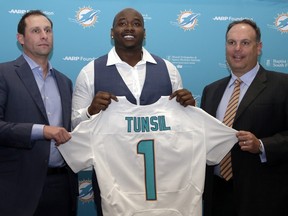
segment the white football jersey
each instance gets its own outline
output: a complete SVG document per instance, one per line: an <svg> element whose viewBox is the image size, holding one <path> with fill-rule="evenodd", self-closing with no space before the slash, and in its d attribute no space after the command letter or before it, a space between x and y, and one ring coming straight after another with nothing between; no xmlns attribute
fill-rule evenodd
<svg viewBox="0 0 288 216"><path fill-rule="evenodd" d="M228 127L199 108L190 106L184 107L174 100L169 100L169 96L163 96L155 104L142 106L134 105L127 101L125 97L118 97L118 102L113 101L107 109L94 116L90 119L79 124L72 133L72 138L68 143L59 146L60 151L71 168L76 172L84 169L93 166L96 172L101 192L103 213L106 216L202 216L202 197L205 174L205 164L217 164L229 151L237 141L236 130Z"/></svg>

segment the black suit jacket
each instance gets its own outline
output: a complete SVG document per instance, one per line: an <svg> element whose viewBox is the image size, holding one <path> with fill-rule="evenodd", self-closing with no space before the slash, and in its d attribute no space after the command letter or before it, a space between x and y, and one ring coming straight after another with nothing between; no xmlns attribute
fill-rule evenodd
<svg viewBox="0 0 288 216"><path fill-rule="evenodd" d="M31 132L33 124L42 124L49 125L44 105L37 84L30 68L22 55L14 61L0 64L0 201L0 215L19 216L32 216L37 206L47 174L47 169L50 151L50 141L46 140L38 140L31 143ZM71 80L59 72L54 69L56 78L62 102L63 125L69 132L71 128L71 110L72 84ZM77 176L71 172L70 175L73 188L73 194L77 194Z"/></svg>
<svg viewBox="0 0 288 216"><path fill-rule="evenodd" d="M261 65L256 76L239 105L234 122L233 127L238 130L244 130L252 132L257 138L261 139L264 145L267 158L267 163L261 163L259 154L254 154L242 151L236 143L232 150L233 184L234 201L238 215L249 216L269 216L273 215L282 216L288 216L288 75L265 70ZM204 88L201 102L201 107L210 114L214 116L225 89L231 77L227 77L209 85ZM207 172L205 185L204 202L205 216L209 215L208 213L211 209L211 194L213 191L213 167L208 167ZM232 199L230 204L232 206Z"/></svg>

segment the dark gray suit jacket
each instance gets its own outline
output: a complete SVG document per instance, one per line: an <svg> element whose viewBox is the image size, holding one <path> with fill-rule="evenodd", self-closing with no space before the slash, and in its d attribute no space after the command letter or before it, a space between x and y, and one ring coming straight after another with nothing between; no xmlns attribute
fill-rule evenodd
<svg viewBox="0 0 288 216"><path fill-rule="evenodd" d="M259 155L241 151L238 144L233 147L232 152L233 182L234 186L233 190L237 212L239 216L269 216L274 215L281 216L288 215L288 114L288 75L286 74L268 71L261 66L258 73L248 89L240 104L235 117L233 128L252 132L257 138L261 139L264 145L268 162L266 163L261 163ZM201 102L201 107L210 114L214 116L225 89L231 77L227 77L209 85L204 88ZM213 190L213 167L208 167L206 179L204 207L207 216L211 206L211 194ZM230 203L224 205L232 205L233 199Z"/></svg>
<svg viewBox="0 0 288 216"><path fill-rule="evenodd" d="M46 140L38 140L31 143L31 132L33 124L42 124L49 125L44 105L37 84L30 68L22 55L14 61L0 64L0 201L0 215L19 216L32 216L38 203L47 174L47 169L50 150L50 141ZM69 131L71 130L71 110L72 84L71 80L59 72L54 69L55 73L56 79L60 94L62 103L63 126ZM77 176L71 173L71 179L75 188L73 189L77 194Z"/></svg>

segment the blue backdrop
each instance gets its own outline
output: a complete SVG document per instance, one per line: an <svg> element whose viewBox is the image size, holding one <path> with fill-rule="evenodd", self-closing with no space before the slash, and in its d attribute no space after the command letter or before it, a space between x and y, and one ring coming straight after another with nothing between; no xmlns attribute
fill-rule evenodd
<svg viewBox="0 0 288 216"><path fill-rule="evenodd" d="M108 0L76 0L72 1L64 0L35 1L29 0L11 0L7 1L1 0L0 17L1 41L0 48L0 62L8 61L17 58L21 53L16 38L18 20L27 10L41 9L54 21L54 48L51 60L53 66L64 73L74 81L82 67L92 60L106 53L111 49L110 30L114 16L117 12L126 7L132 7L141 12L145 19L146 37L145 46L150 52L167 59L176 65L182 76L184 87L191 90L200 102L201 93L205 85L228 74L225 59L225 34L227 26L231 21L244 18L252 19L257 22L262 31L263 51L259 62L267 69L288 73L288 0L240 0L236 1L226 0L187 1L181 0L174 1L170 0L146 0L145 2L137 0L124 0L120 1ZM79 184L80 195L79 200L79 216L96 215L92 201L93 195L91 188L90 171L84 171L80 173Z"/></svg>

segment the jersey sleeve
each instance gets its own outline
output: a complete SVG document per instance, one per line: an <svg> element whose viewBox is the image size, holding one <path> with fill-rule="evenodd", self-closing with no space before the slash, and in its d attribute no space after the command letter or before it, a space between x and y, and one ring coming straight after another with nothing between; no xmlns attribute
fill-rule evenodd
<svg viewBox="0 0 288 216"><path fill-rule="evenodd" d="M220 121L214 117L205 112L206 111L200 110L204 113L205 131L206 155L206 163L209 165L215 165L220 163L220 162L224 157L238 141L237 137L236 136L236 130L232 128L227 126Z"/></svg>
<svg viewBox="0 0 288 216"><path fill-rule="evenodd" d="M71 132L71 134L72 138L66 143L59 146L58 148L60 152L64 158L66 162L75 173L90 167L93 165L93 151L91 147L91 134L90 130L91 128L89 123L90 120L82 122Z"/></svg>

